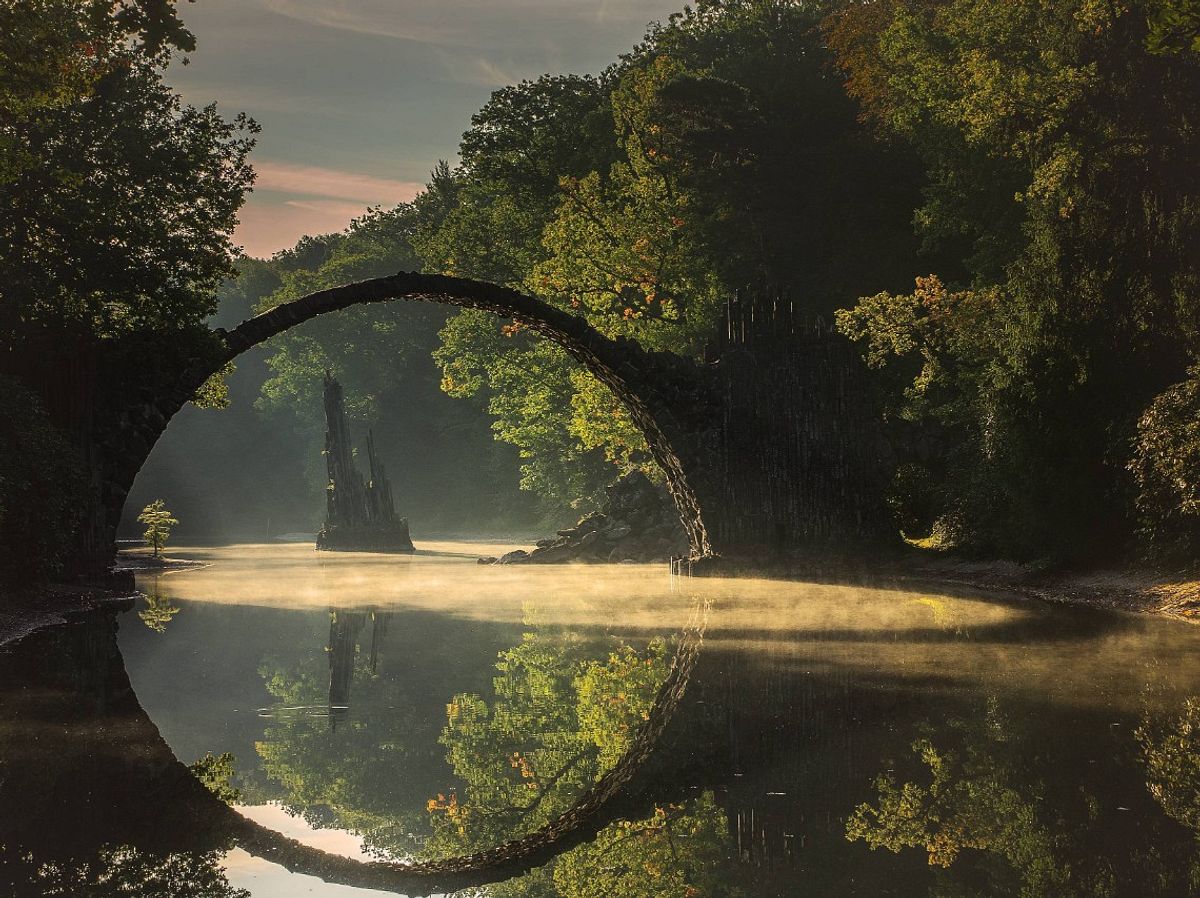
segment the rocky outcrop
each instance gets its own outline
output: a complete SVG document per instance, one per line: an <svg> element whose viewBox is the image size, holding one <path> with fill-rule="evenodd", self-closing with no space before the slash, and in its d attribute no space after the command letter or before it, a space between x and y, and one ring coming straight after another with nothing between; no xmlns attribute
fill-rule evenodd
<svg viewBox="0 0 1200 898"><path fill-rule="evenodd" d="M534 551L516 550L498 558L480 558L481 563L517 564L526 563L572 563L664 562L688 552L688 541L681 525L677 509L665 488L655 485L641 471L633 471L606 487L607 498L602 510L581 518L575 526L559 531L555 537L539 540Z"/></svg>
<svg viewBox="0 0 1200 898"><path fill-rule="evenodd" d="M354 463L348 423L345 415L342 388L327 370L324 383L324 402L328 424L325 453L328 473L326 522L316 541L316 549L336 551L414 552L407 520L396 515L390 483L375 451L373 437L368 433L367 447L369 478L364 480Z"/></svg>

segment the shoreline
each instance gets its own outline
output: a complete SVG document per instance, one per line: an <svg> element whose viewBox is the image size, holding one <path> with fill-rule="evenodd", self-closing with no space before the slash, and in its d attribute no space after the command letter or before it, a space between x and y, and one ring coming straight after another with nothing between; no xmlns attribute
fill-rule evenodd
<svg viewBox="0 0 1200 898"><path fill-rule="evenodd" d="M751 564L732 559L719 559L696 570L697 575L717 577L752 577L884 587L923 584L933 587L959 587L1008 594L1052 604L1096 608L1168 618L1191 624L1200 624L1200 573L1182 571L1172 572L1132 567L1051 572L1013 562L1000 560L983 561L927 556L886 554L869 561L832 557Z"/></svg>
<svg viewBox="0 0 1200 898"><path fill-rule="evenodd" d="M1105 609L1167 618L1194 625L1200 625L1200 581L1196 574L1159 572L1135 569L1097 569L1089 571L1049 575L1001 562L948 562L927 562L930 578L937 583L1005 591L1048 603Z"/></svg>
<svg viewBox="0 0 1200 898"><path fill-rule="evenodd" d="M51 584L32 592L4 596L0 609L0 650L42 630L69 623L72 619L99 611L127 611L133 608L139 593L131 586L127 589L113 589L100 587Z"/></svg>
<svg viewBox="0 0 1200 898"><path fill-rule="evenodd" d="M826 557L822 562L752 565L729 559L696 571L697 576L766 578L806 582L832 582L885 588L922 584L931 587L961 587L1008 594L1042 602L1157 616L1200 626L1200 578L1196 574L1130 569L1095 570L1053 574L1039 571L1011 562L918 558L910 557L850 563ZM205 566L209 563L167 558L156 564L140 564L125 556L114 571L118 581L111 586L95 585L50 584L31 592L11 594L0 599L0 650L42 629L68 623L71 618L100 610L130 611L141 593L133 586L133 571L184 571Z"/></svg>

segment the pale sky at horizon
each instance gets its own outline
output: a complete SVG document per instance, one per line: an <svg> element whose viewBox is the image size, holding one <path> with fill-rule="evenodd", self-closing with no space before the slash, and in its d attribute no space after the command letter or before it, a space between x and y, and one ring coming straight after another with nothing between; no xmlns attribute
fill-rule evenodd
<svg viewBox="0 0 1200 898"><path fill-rule="evenodd" d="M300 236L340 230L370 205L392 205L413 198L439 159L455 160L458 142L471 117L495 88L546 72L596 72L640 40L649 21L664 19L683 5L681 0L246 0L203 0L180 4L180 15L197 36L197 49L187 66L172 65L167 78L191 104L215 102L226 118L244 110L263 127L252 159L259 178L243 209L236 239L250 255L265 256L293 244Z"/></svg>

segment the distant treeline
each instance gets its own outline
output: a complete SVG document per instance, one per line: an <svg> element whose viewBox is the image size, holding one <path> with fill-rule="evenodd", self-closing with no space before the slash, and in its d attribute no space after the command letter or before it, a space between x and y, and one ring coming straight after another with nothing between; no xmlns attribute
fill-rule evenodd
<svg viewBox="0 0 1200 898"><path fill-rule="evenodd" d="M210 219L188 224L210 239L175 242L168 214L127 226L128 195L88 192L86 178L36 186L94 202L84 220L147 251L68 264L67 247L92 235L80 222L57 220L56 242L24 236L0 250L8 337L31 321L110 334L202 328L219 295L225 320L322 287L411 267L509 284L575 311L607 334L630 336L649 348L700 357L729 294L741 288L783 290L857 342L876 378L898 459L889 499L905 536L961 550L1029 559L1092 559L1146 551L1192 559L1200 542L1200 5L1194 0L839 0L705 0L650 28L643 41L597 76L550 75L496 91L463 136L457 167L442 163L413 203L365 213L345 234L308 238L269 261L236 260L227 239L246 178L247 135L207 113L113 100L86 80L45 88L66 66L22 73L41 86L4 115L5 133L49 132L83 113L121 116L131 158L137 136L165 115L196 138L188 159L226 162L205 179L144 153L135 169L152 187L136 201L173 209L207 195ZM510 489L515 477L550 510L590 504L619 469L652 467L642 439L611 395L553 345L484 314L391 304L317 320L280 339L265 363L251 358L230 380L234 393L261 388L260 412L278 446L307 433L282 451L309 468L309 497L318 486L316 387L327 366L345 383L352 414L375 427L394 472L412 464L414 481L397 489L419 508L422 472L459 470L466 480L440 480L465 510L488 482L494 507L532 512ZM187 31L128 13L171 5L129 0L110 15L109 30L124 36L98 55L134 54L145 61L100 78L142 78L142 93L171 97L160 76L173 47L189 50ZM50 233L30 175L7 141L0 193L25 235ZM68 21L13 22L27 30L96 27ZM106 265L99 294L81 274ZM86 169L79 147L48 143ZM71 63L77 42L46 42ZM9 295L30 312L16 324ZM517 451L488 446L487 422L498 440Z"/></svg>

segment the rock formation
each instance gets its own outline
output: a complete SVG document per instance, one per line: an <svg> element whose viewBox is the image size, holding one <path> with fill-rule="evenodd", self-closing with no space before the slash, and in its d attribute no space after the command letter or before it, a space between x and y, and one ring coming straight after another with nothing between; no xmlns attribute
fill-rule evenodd
<svg viewBox="0 0 1200 898"><path fill-rule="evenodd" d="M367 442L369 479L365 481L353 463L353 452L340 384L326 371L324 383L324 402L327 421L326 447L325 451L328 475L326 520L315 546L321 550L397 552L414 552L407 519L396 516L391 488L383 466L376 455L373 437L369 432Z"/></svg>
<svg viewBox="0 0 1200 898"><path fill-rule="evenodd" d="M661 562L688 552L688 543L681 525L677 509L665 489L652 483L638 470L625 475L606 488L607 497L602 510L585 516L573 527L558 531L556 537L540 540L533 551L516 550L498 558L481 558L480 563L516 564L521 563L613 562Z"/></svg>

